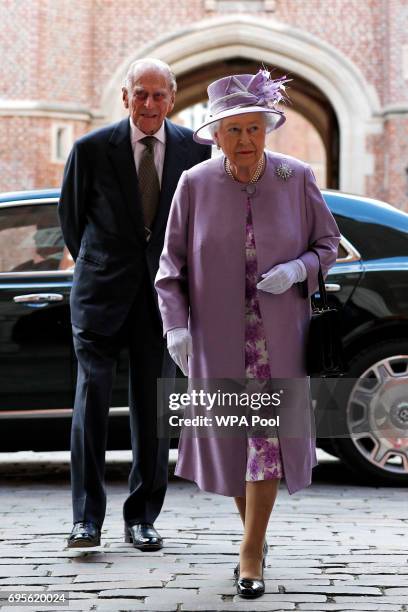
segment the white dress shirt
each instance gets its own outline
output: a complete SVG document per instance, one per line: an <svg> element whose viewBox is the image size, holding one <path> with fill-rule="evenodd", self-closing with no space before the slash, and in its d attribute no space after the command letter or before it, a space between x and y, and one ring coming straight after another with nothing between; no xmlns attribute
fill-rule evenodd
<svg viewBox="0 0 408 612"><path fill-rule="evenodd" d="M156 141L154 145L154 159L160 185L161 186L163 170L165 151L166 135L164 121L158 131L151 136L155 137ZM131 143L135 161L136 171L138 172L141 155L145 148L145 146L139 141L149 135L142 132L134 123L130 116Z"/></svg>

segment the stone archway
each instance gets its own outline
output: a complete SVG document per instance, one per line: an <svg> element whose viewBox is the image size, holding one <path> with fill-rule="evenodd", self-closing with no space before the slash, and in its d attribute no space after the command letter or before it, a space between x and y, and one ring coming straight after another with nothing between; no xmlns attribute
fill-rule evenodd
<svg viewBox="0 0 408 612"><path fill-rule="evenodd" d="M293 118L297 125L298 121L291 112L293 111L307 121L300 124L304 126L311 125L320 137L325 153L326 174L324 184L330 188L339 188L339 128L337 118L328 98L320 90L297 74L290 74L286 75L292 79L287 90L289 101L285 108L286 114L293 117L285 126L285 135L295 139L295 150L298 136L293 129ZM199 69L178 76L178 84L179 92L176 98L175 114L184 109L206 99L207 95L206 89L209 83L228 74L248 73L253 74L259 70L260 61L241 57L220 60L216 63L204 66ZM274 78L281 76L285 72L280 68L272 68ZM296 155L296 151L290 150L283 151L279 148L276 150ZM305 161L307 161L305 157L298 155Z"/></svg>
<svg viewBox="0 0 408 612"><path fill-rule="evenodd" d="M366 149L367 138L370 134L382 132L382 122L379 99L375 90L365 79L360 70L343 54L333 47L307 33L282 23L272 20L262 22L246 15L232 15L202 21L172 33L140 49L120 65L105 89L102 101L102 111L106 120L113 121L124 116L119 93L128 65L135 59L148 56L158 57L171 65L179 81L186 75L201 71L204 67L240 58L264 63L301 77L303 81L311 84L325 96L334 111L339 127L339 189L361 194L365 192L366 177L373 173L374 157ZM190 100L184 99L184 105L191 103L193 92L190 88ZM178 105L183 104L183 92L179 93Z"/></svg>

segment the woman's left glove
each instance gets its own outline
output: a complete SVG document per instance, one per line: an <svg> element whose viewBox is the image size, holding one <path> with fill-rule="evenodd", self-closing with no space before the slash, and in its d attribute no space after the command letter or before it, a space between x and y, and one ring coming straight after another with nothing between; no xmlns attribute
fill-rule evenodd
<svg viewBox="0 0 408 612"><path fill-rule="evenodd" d="M281 294L287 291L295 283L303 282L307 276L307 270L302 260L298 259L285 263L276 265L266 273L262 275L262 279L257 285L257 289L274 294Z"/></svg>
<svg viewBox="0 0 408 612"><path fill-rule="evenodd" d="M192 354L192 338L187 328L175 328L167 332L167 348L172 359L181 370L185 376L188 376L188 359Z"/></svg>

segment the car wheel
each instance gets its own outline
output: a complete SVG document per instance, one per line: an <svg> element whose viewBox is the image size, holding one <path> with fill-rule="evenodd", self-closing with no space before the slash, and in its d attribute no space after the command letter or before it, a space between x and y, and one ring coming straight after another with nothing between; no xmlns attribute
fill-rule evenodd
<svg viewBox="0 0 408 612"><path fill-rule="evenodd" d="M408 485L408 341L394 339L382 342L359 353L351 360L346 379L339 382L341 392L340 409L337 413L336 431L344 431L346 436L337 436L333 430L332 442L336 453L359 478L372 484Z"/></svg>

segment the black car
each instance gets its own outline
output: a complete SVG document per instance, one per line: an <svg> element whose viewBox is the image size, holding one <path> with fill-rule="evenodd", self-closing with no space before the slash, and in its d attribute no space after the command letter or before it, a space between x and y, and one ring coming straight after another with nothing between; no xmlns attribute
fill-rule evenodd
<svg viewBox="0 0 408 612"><path fill-rule="evenodd" d="M332 191L324 191L323 195L335 217L342 235L336 266L332 268L326 282L330 303L341 309L341 329L349 370L333 408L333 402L315 398L318 445L342 459L367 482L408 484L408 215L385 203ZM64 244L57 216L58 190L0 194L0 450L50 450L68 448L70 420L74 395L76 368L71 338L69 300L74 264ZM130 448L127 418L127 354L123 353L118 362L116 383L112 403L108 447L113 448ZM347 435L335 435L339 427Z"/></svg>

